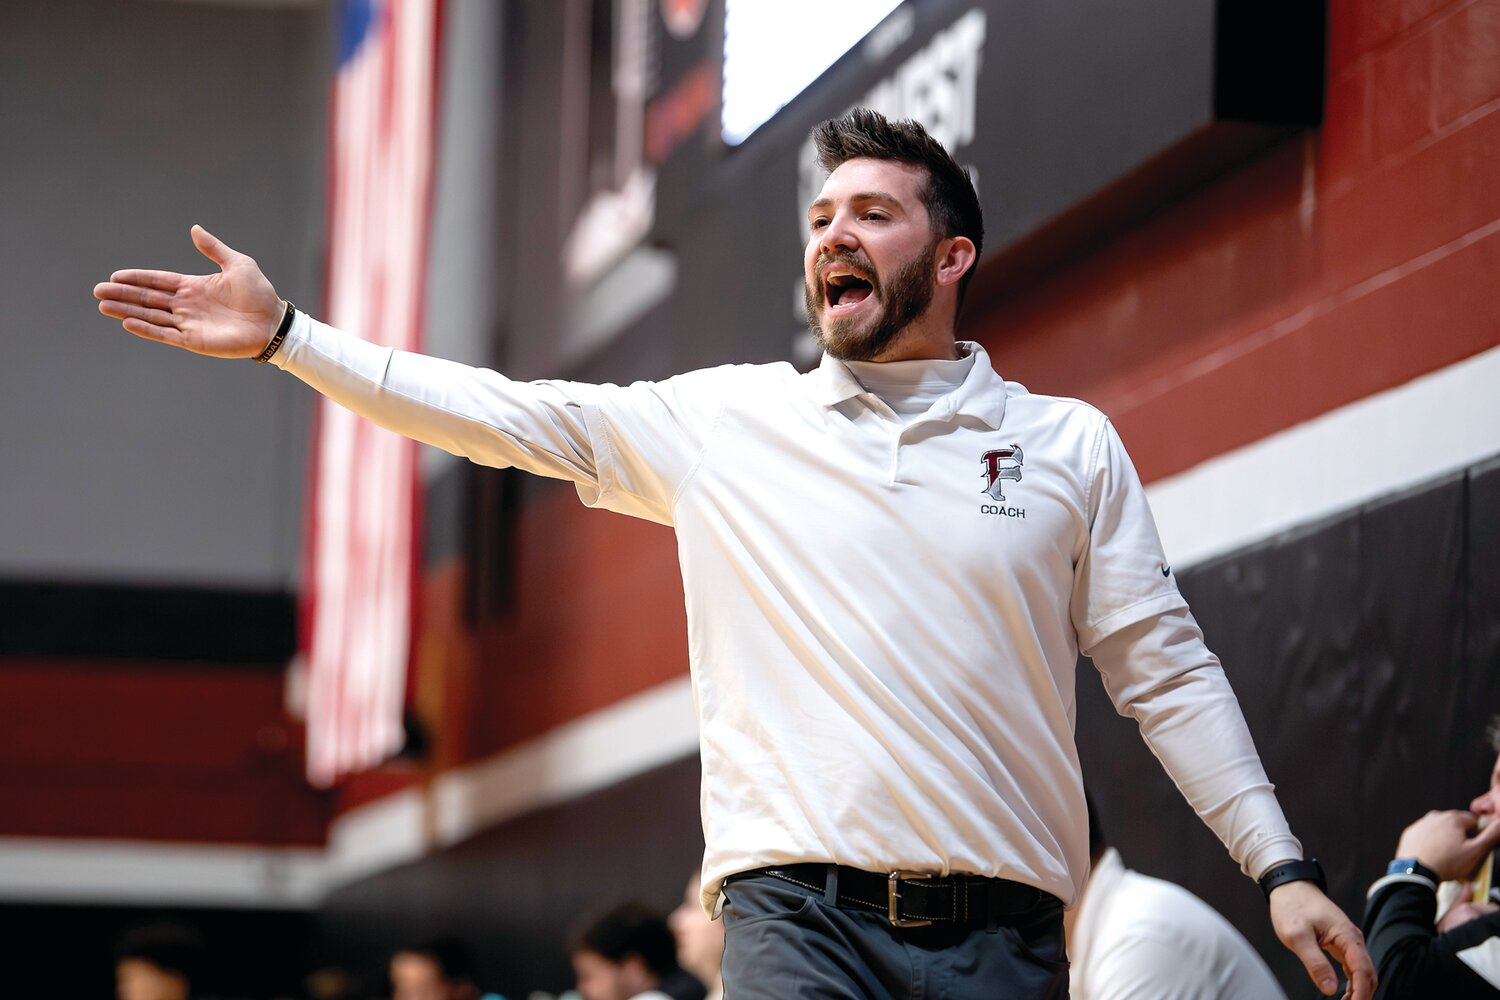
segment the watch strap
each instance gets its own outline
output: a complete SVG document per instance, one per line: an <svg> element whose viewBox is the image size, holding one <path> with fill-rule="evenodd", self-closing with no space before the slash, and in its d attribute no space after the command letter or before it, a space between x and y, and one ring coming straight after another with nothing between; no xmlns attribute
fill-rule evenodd
<svg viewBox="0 0 1500 1000"><path fill-rule="evenodd" d="M1398 858L1391 861L1387 870L1387 875L1415 875L1426 879L1436 886L1443 881L1436 872L1423 864L1414 858Z"/></svg>
<svg viewBox="0 0 1500 1000"><path fill-rule="evenodd" d="M1275 888L1286 883L1296 881L1313 881L1325 894L1327 890L1326 878L1321 866L1316 859L1305 859L1285 862L1275 865L1261 876L1258 882L1267 899Z"/></svg>

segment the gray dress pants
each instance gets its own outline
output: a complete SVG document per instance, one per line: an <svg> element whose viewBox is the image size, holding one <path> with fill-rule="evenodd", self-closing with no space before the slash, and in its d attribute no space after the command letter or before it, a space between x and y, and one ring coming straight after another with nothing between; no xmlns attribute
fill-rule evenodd
<svg viewBox="0 0 1500 1000"><path fill-rule="evenodd" d="M732 879L724 888L725 951L722 964L726 1000L1050 1000L1068 997L1068 965L1065 954L1061 903L1050 895L1029 912L993 928L934 925L920 928L896 928L881 914L831 906L820 893L768 875Z"/></svg>

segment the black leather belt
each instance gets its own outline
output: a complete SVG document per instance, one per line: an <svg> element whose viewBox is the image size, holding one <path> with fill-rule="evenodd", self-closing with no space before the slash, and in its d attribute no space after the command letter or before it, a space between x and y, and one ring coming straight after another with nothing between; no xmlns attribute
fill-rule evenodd
<svg viewBox="0 0 1500 1000"><path fill-rule="evenodd" d="M839 907L881 913L895 927L920 927L938 923L961 926L996 926L1028 914L1046 900L1062 906L1054 897L1034 887L1006 879L967 875L938 876L928 873L898 871L884 874L838 865L808 863L763 868L740 876L768 875L825 895L831 890Z"/></svg>

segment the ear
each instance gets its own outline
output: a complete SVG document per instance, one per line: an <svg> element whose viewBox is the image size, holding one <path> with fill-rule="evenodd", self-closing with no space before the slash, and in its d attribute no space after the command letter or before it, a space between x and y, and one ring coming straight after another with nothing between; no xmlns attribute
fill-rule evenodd
<svg viewBox="0 0 1500 1000"><path fill-rule="evenodd" d="M965 236L947 237L940 241L937 248L936 277L939 285L955 285L975 264L977 256L973 242Z"/></svg>

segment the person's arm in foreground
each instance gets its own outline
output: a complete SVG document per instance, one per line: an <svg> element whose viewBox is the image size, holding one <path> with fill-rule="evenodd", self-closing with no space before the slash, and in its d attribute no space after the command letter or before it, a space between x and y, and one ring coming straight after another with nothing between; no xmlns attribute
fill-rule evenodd
<svg viewBox="0 0 1500 1000"><path fill-rule="evenodd" d="M1234 693L1172 579L1143 487L1121 440L1106 420L1101 426L1089 483L1089 538L1077 561L1071 614L1082 652L1092 659L1118 712L1137 720L1141 735L1200 818L1213 830L1248 876L1259 879L1280 862L1303 859L1302 846L1292 835L1254 745ZM1270 894L1270 915L1279 938L1302 961L1314 983L1327 996L1337 991L1337 978L1322 950L1329 950L1346 970L1349 1000L1371 1000L1376 978L1359 929L1310 881L1280 883Z"/></svg>
<svg viewBox="0 0 1500 1000"><path fill-rule="evenodd" d="M1417 872L1387 874L1372 885L1368 893L1364 924L1374 962L1392 997L1488 995L1494 984L1486 986L1479 973L1460 957L1460 953L1500 934L1500 907L1463 900L1455 904L1435 927L1437 882ZM1396 857L1408 861L1413 859L1436 874L1439 881L1464 880L1500 841L1500 823L1475 831L1476 815L1463 810L1432 811L1406 828L1397 846Z"/></svg>
<svg viewBox="0 0 1500 1000"><path fill-rule="evenodd" d="M1217 658L1207 649L1198 626L1187 609L1171 610L1120 630L1087 651L1096 664L1120 713L1137 719L1143 737L1198 814L1253 878L1282 862L1302 857L1300 844L1292 836L1261 763L1237 701ZM1346 971L1349 1000L1370 1000L1376 978L1359 929L1312 881L1296 881L1280 885L1270 894L1270 916L1279 940L1302 961L1315 985L1327 996L1337 991L1337 980L1323 950L1330 952Z"/></svg>
<svg viewBox="0 0 1500 1000"><path fill-rule="evenodd" d="M596 473L580 399L596 388L570 383L519 383L491 371L374 345L298 314L290 335L271 359L335 401L389 429L490 466L511 467L593 486ZM217 274L189 275L157 270L121 270L93 289L101 313L121 320L125 330L137 336L217 358L256 358L266 349L283 318L286 307L255 261L195 225L191 236L198 249L221 268Z"/></svg>

